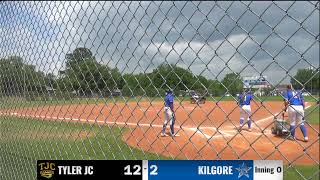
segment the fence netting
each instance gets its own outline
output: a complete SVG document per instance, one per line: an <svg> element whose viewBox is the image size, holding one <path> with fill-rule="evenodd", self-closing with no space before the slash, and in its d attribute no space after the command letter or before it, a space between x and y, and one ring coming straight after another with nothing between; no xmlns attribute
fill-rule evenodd
<svg viewBox="0 0 320 180"><path fill-rule="evenodd" d="M0 179L35 179L36 159L258 159L282 159L286 168L284 174L286 178L319 179L319 1L277 2L240 1L232 2L189 1L181 2L142 1L92 2L14 2L0 2L0 158ZM289 127L293 120L284 104L288 84L303 97L306 105L302 111L293 108L296 114L295 139L291 136ZM165 132L161 132L166 118L171 121L164 103L168 91L172 91L174 97L173 118L174 135L170 134L170 121ZM241 110L241 94L252 94L251 115ZM307 129L308 141L300 130L302 124ZM239 126L241 113L246 114L243 127ZM252 120L251 129L247 117Z"/></svg>

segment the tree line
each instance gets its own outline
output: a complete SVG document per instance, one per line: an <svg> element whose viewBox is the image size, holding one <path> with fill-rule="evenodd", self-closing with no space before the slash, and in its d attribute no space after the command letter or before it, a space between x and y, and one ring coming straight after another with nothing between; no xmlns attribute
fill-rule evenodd
<svg viewBox="0 0 320 180"><path fill-rule="evenodd" d="M65 55L66 60L65 69L56 76L50 73L46 74L40 70L36 70L35 66L25 64L20 56L12 56L0 59L0 89L2 96L19 95L38 96L50 94L63 97L84 96L109 96L116 92L120 92L124 96L163 96L166 89L170 88L177 94L184 94L188 90L193 90L202 95L220 96L228 93L234 95L242 90L243 86L242 80L240 76L234 73L227 74L221 81L210 79L200 75L195 75L189 70L173 64L162 64L155 68L152 72L135 74L129 73L121 74L117 68L111 68L104 64L98 62L89 49L80 47L75 49L73 52ZM291 78L291 82L295 88L304 88L309 91L313 89L319 90L319 71L311 69L300 69L295 76Z"/></svg>
<svg viewBox="0 0 320 180"><path fill-rule="evenodd" d="M215 95L220 95L226 91L219 81L208 79L202 76L195 76L191 71L172 64L162 64L149 73L130 74L130 73L121 74L117 68L111 68L97 61L90 50L86 48L77 48L71 53L66 55L66 69L60 72L59 77L54 85L54 88L66 91L74 91L80 95L90 95L94 93L104 96L111 94L115 90L120 89L123 96L163 96L165 90L169 88L175 91L175 93L179 94L184 90L190 89L195 90L203 94L208 93ZM239 78L239 83L241 83Z"/></svg>
<svg viewBox="0 0 320 180"><path fill-rule="evenodd" d="M19 95L23 95L23 93L28 92L42 93L46 91L46 87L49 82L49 76L45 75L42 71L37 71L34 65L28 65L24 63L22 58L18 56L11 56L7 58L0 58L0 91L2 96Z"/></svg>

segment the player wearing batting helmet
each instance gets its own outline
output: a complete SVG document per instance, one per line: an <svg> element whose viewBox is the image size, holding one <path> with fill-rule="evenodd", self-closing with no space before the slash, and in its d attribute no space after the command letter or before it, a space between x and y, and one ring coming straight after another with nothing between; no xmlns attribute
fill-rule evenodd
<svg viewBox="0 0 320 180"><path fill-rule="evenodd" d="M175 136L179 136L179 135L174 133L174 129L175 119L173 103L174 103L174 96L172 91L171 90L168 90L167 89L165 98L164 101L165 108L164 106L165 120L163 126L163 128L161 134L162 137L167 136L168 136L165 131L166 131L167 124L170 122L170 134L172 137Z"/></svg>
<svg viewBox="0 0 320 180"><path fill-rule="evenodd" d="M240 125L239 129L241 129L245 123L244 124L245 118L248 122L248 131L249 131L253 130L251 128L252 123L251 116L251 108L250 104L253 99L253 93L244 91L239 94L238 99L239 100L238 103L240 107Z"/></svg>
<svg viewBox="0 0 320 180"><path fill-rule="evenodd" d="M297 91L293 90L292 86L290 85L287 86L287 91L284 92L284 95L283 95L286 102L286 106L288 110L288 115L290 122L290 131L291 135L289 139L291 140L295 140L296 139L295 134L296 124L297 122L299 126L300 124L300 130L301 130L304 137L304 141L308 142L308 137L306 128L304 124L304 113L305 105L304 98L301 91Z"/></svg>

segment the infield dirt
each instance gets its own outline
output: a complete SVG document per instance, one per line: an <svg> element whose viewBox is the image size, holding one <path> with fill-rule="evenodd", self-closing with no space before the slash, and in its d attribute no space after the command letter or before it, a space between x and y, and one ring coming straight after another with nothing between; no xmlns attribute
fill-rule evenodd
<svg viewBox="0 0 320 180"><path fill-rule="evenodd" d="M175 158L188 159L278 159L282 160L287 164L294 161L294 164L318 164L313 159L319 160L319 125L313 126L307 126L309 133L309 142L302 142L303 137L298 127L297 132L298 141L291 141L284 138L274 136L270 130L273 125L273 121L275 117L283 108L283 102L267 102L252 104L252 118L254 122L252 132L247 131L246 125L240 132L236 128L239 122L239 109L236 103L231 101L222 101L218 103L210 102L199 105L186 102L180 103L175 103L176 112L175 110L176 120L175 128L181 137L160 137L160 132L164 117L162 102L137 102L106 104L79 104L51 106L41 106L29 108L17 109L7 109L0 112L1 114L22 117L34 118L43 120L66 121L88 123L97 123L111 126L115 125L124 126L130 130L123 134L122 140L131 146L147 151ZM307 103L308 107L312 103Z"/></svg>

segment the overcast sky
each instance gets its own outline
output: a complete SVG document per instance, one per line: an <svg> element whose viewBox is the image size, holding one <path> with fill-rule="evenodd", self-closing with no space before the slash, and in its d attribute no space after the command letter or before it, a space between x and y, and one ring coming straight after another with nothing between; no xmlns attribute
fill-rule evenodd
<svg viewBox="0 0 320 180"><path fill-rule="evenodd" d="M12 55L19 55L23 57L26 63L36 65L37 69L55 73L64 69L65 59L65 54L71 52L77 47L87 47L92 51L97 60L112 67L116 67L122 72L130 73L149 72L161 63L174 63L189 69L196 75L200 74L211 79L222 79L225 74L232 72L241 73L242 76L265 75L272 84L285 83L289 81L286 75L286 69L292 77L299 68L312 67L319 68L319 2L212 2L204 2L0 2L0 57L6 57Z"/></svg>

